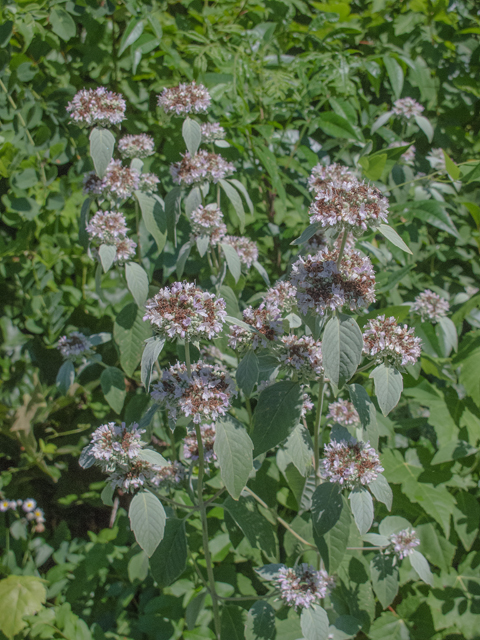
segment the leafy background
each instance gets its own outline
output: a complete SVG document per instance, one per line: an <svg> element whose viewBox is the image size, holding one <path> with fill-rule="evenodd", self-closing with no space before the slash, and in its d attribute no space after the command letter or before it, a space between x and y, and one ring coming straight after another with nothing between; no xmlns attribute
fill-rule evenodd
<svg viewBox="0 0 480 640"><path fill-rule="evenodd" d="M414 523L434 574L433 588L414 580L407 560L400 569L400 592L385 611L369 580L369 555L351 550L338 568L342 587L336 590L336 610L361 622L358 638L469 639L478 637L479 581L478 441L480 437L480 295L471 295L479 280L480 214L479 112L480 26L477 3L424 0L322 3L298 0L222 2L21 2L2 7L0 92L1 290L3 303L0 394L2 491L11 498L34 497L46 511L47 531L31 540L13 536L1 557L0 607L10 610L12 594L16 597L18 618L1 628L7 637L130 638L212 637L211 614L192 566L175 566L166 578L162 563L149 569L128 527L124 503L113 526L109 527L110 510L99 498L105 482L95 470L81 471L77 459L93 428L119 416L128 423L146 413L148 398L142 391L138 366L145 337L140 324L128 355L124 349L132 330L124 318L133 299L115 271L104 278L102 295L79 230L83 174L92 169L87 134L68 122L65 106L78 89L103 85L124 95L128 103L124 132L153 134L158 153L144 165L160 177L162 198L173 188L168 168L184 148L178 121L165 118L155 104L162 87L194 79L204 83L212 94L211 116L225 127L231 147L221 153L232 162L253 203L253 214L245 208L245 234L259 242L262 263L273 283L284 272L296 251L290 244L308 225L307 176L322 157L352 166L390 189L391 222L414 253L410 256L372 236L366 238L377 272L377 309L396 307L428 287L449 298L459 339L458 351L445 347L427 322L417 328L425 343L421 364L405 376L403 401L386 419L379 415L383 467L394 492L394 513ZM296 540L277 523L276 513L313 542L311 524L298 513L301 499L292 480L270 455L249 485L269 507L254 511L253 529L240 527L246 515L234 501L210 512L211 548L220 595L253 596L266 592L252 567L275 561L293 562L298 554ZM104 363L124 370L114 410L101 389L101 368L89 367L66 396L59 394L54 382L62 360L54 347L59 337L72 329L113 333L114 340L99 347ZM176 248L166 234L166 220L159 221L155 242L142 223L138 229L145 267L154 288L174 279L180 248L189 235L185 218L180 219ZM395 119L377 123L397 97L418 99L432 128L413 125L406 132ZM227 275L234 315L256 294L266 290L262 276L254 270L237 281ZM241 637L245 614L255 600L224 607L222 635ZM385 148L406 136L416 147L415 173ZM275 632L278 640L302 637L297 618L280 609ZM432 174L427 157L433 147L447 152L447 173L420 180L417 173ZM208 285L209 267L193 253L185 265L185 277ZM169 452L168 434L158 415L149 427L161 449ZM230 230L240 233L242 214L224 200ZM193 520L185 525L190 549L201 547L201 536ZM178 356L172 348L162 351L161 365ZM250 628L247 620L246 637L272 637ZM358 630L345 628L334 639L353 637ZM353 379L372 392L367 375ZM126 214L134 221L133 204Z"/></svg>

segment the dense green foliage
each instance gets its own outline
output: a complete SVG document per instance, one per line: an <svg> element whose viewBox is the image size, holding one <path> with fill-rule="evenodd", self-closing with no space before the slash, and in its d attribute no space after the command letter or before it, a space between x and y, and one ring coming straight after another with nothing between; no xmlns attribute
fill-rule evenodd
<svg viewBox="0 0 480 640"><path fill-rule="evenodd" d="M335 370L354 334L344 317L338 357L330 355L324 366L343 397L364 408L361 423L380 456L394 498L390 514L388 489L377 489L372 529L368 501L360 491L353 500L312 479L312 441L299 424L301 397L297 382L281 379L259 397L255 385L272 366L269 355L241 357L236 379L240 390L226 419L217 426L217 452L222 468L212 465L205 481L209 536L222 638L319 640L355 638L406 640L478 638L479 580L480 295L476 293L480 272L480 142L480 22L477 3L422 0L323 3L300 0L158 2L85 0L35 3L19 1L4 5L0 30L0 150L2 317L0 412L0 499L34 499L45 512L45 531L34 531L10 512L0 513L0 637L158 640L216 638L205 558L205 528L188 482L160 495L166 510L156 514L163 541L152 540L140 502L148 492L118 495L114 503L98 467L80 468L79 455L99 425L118 420L145 426L151 449L170 459L181 458L188 419L180 419L174 431L146 392L140 358L152 330L143 320L143 275L114 266L104 274L88 246L84 217L97 211L81 190L84 175L94 167L87 130L71 122L65 107L79 89L103 86L124 95L128 116L114 135L148 133L155 138L155 154L144 160L144 169L160 177L157 199L140 195L121 204L139 251L136 260L148 277L149 295L181 278L224 296L229 316L239 319L247 304L257 305L268 287L289 271L300 247L291 243L309 227L307 178L318 161L342 163L379 187L390 200L389 222L412 253L369 230L356 244L371 259L376 273L377 302L354 318L360 327L384 312L414 326L423 343L420 362L404 370L401 402L379 390L386 376L373 379L346 360ZM224 126L229 145L215 150L236 166L237 189L210 185L209 203L220 198L229 233L253 238L259 246L259 264L240 273L237 258L226 250L224 280L190 240L189 214L200 195L198 189L176 191L168 168L185 150L181 118L170 118L156 104L162 88L194 80L205 84L213 100L207 118ZM317 562L320 554L324 566L337 577L335 590L319 606L301 615L269 595L272 586L257 569L269 563ZM413 525L430 568L406 557L398 567L377 548L395 527L391 514ZM63 360L56 346L60 337L73 331L100 335L94 362L58 376ZM450 324L419 321L406 305L428 287L450 301ZM412 97L425 107L421 117L407 122L385 115L400 97ZM168 341L159 355L160 368L186 358L184 345ZM224 335L215 342L231 371L239 364ZM414 166L401 160L407 146L388 148L401 140L416 147ZM322 433L329 434L326 406L334 400L332 387L321 418ZM315 411L306 414L308 431L315 437ZM316 403L319 384L312 384L310 394ZM309 318L314 334L322 328Z"/></svg>

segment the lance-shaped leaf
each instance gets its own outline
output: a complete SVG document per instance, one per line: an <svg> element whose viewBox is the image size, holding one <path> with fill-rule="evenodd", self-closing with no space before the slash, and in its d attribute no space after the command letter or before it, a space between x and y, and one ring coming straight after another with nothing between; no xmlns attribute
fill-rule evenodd
<svg viewBox="0 0 480 640"><path fill-rule="evenodd" d="M201 142L201 128L199 124L194 120L188 117L184 121L182 128L182 133L187 149L191 156L193 156L196 154Z"/></svg>
<svg viewBox="0 0 480 640"><path fill-rule="evenodd" d="M372 496L365 487L357 487L350 493L349 498L354 519L361 535L366 534L372 525L374 514L374 509Z"/></svg>
<svg viewBox="0 0 480 640"><path fill-rule="evenodd" d="M258 359L254 351L250 349L247 352L239 363L236 374L236 381L238 386L248 398L252 394L254 387L258 380L259 372L259 368Z"/></svg>
<svg viewBox="0 0 480 640"><path fill-rule="evenodd" d="M225 243L221 243L222 250L225 256L228 267L230 271L237 283L241 275L241 264L240 259L236 250L232 246Z"/></svg>
<svg viewBox="0 0 480 640"><path fill-rule="evenodd" d="M88 215L90 210L90 206L91 202L90 198L86 198L83 202L80 215L79 228L79 242L84 249L87 249L89 241L89 237L86 231L86 226L88 222Z"/></svg>
<svg viewBox="0 0 480 640"><path fill-rule="evenodd" d="M334 317L330 319L325 328L322 343L323 363L325 371L327 377L337 388L341 388L354 374L361 360L362 355L363 341L362 333L358 325L353 318L340 314L339 317Z"/></svg>
<svg viewBox="0 0 480 640"><path fill-rule="evenodd" d="M154 239L160 252L165 247L167 228L166 217L162 200L156 195L137 190L135 194L141 210L143 221L148 232Z"/></svg>
<svg viewBox="0 0 480 640"><path fill-rule="evenodd" d="M388 75L392 88L396 98L400 98L402 92L404 80L404 75L403 70L400 64L393 57L386 55L383 59Z"/></svg>
<svg viewBox="0 0 480 640"><path fill-rule="evenodd" d="M166 515L163 506L158 498L148 491L142 490L134 496L130 504L129 513L130 524L137 542L150 558L159 544L163 540L166 519Z"/></svg>
<svg viewBox="0 0 480 640"><path fill-rule="evenodd" d="M311 509L312 515L312 522L315 533L319 536L323 536L335 526L340 517L343 507L343 501L341 492L341 488L337 483L324 482L316 488L312 498L312 505Z"/></svg>
<svg viewBox="0 0 480 640"><path fill-rule="evenodd" d="M322 229L321 223L317 223L311 224L302 232L301 236L290 243L292 245L298 246L304 244L309 240L318 232Z"/></svg>
<svg viewBox="0 0 480 640"><path fill-rule="evenodd" d="M165 213L168 237L171 242L176 246L176 226L178 218L180 214L181 194L182 192L180 187L174 187L166 194L164 202L165 204Z"/></svg>
<svg viewBox="0 0 480 640"><path fill-rule="evenodd" d="M125 265L125 274L128 287L134 298L139 308L142 308L147 300L149 284L148 276L143 267L133 262L127 262Z"/></svg>
<svg viewBox="0 0 480 640"><path fill-rule="evenodd" d="M368 439L375 448L378 446L378 429L375 405L366 391L364 387L358 384L353 384L348 387L351 400L359 416L362 427L366 432L367 436L365 439Z"/></svg>
<svg viewBox="0 0 480 640"><path fill-rule="evenodd" d="M144 310L140 308L134 303L128 303L120 312L117 316L114 323L114 338L120 352L120 363L127 376L132 377L141 359L144 341L151 336L151 329L148 323L143 321Z"/></svg>
<svg viewBox="0 0 480 640"><path fill-rule="evenodd" d="M147 393L149 390L151 378L154 366L165 344L165 339L158 336L147 339L146 341L141 360L141 380L144 385Z"/></svg>
<svg viewBox="0 0 480 640"><path fill-rule="evenodd" d="M300 618L300 623L303 635L305 640L327 640L329 631L329 620L326 612L320 605L313 605L308 608L303 608Z"/></svg>
<svg viewBox="0 0 480 640"><path fill-rule="evenodd" d="M409 557L411 565L421 579L426 583L433 586L433 576L430 569L428 562L421 552L414 549Z"/></svg>
<svg viewBox="0 0 480 640"><path fill-rule="evenodd" d="M391 365L382 363L375 368L368 377L373 378L375 386L375 393L381 410L384 416L387 416L390 412L399 402L403 388L403 378L401 373Z"/></svg>
<svg viewBox="0 0 480 640"><path fill-rule="evenodd" d="M182 519L172 518L168 518L166 522L163 538L157 547L150 559L150 567L153 577L161 589L168 586L178 579L185 569L187 558L187 542L185 530L185 524Z"/></svg>
<svg viewBox="0 0 480 640"><path fill-rule="evenodd" d="M75 369L73 364L70 360L66 360L61 366L56 377L56 384L58 389L61 394L66 394L70 387L73 383L75 378Z"/></svg>
<svg viewBox="0 0 480 640"><path fill-rule="evenodd" d="M112 158L115 143L115 139L112 133L108 129L97 127L90 132L90 153L94 164L95 170L99 178L103 177Z"/></svg>
<svg viewBox="0 0 480 640"><path fill-rule="evenodd" d="M246 537L252 547L260 549L266 556L270 560L275 560L277 556L276 540L272 526L259 512L255 501L252 497L241 496L237 501L229 497L224 501L223 506L229 513L237 525Z"/></svg>
<svg viewBox="0 0 480 640"><path fill-rule="evenodd" d="M369 485L370 490L376 499L381 502L386 506L389 511L391 511L392 504L393 498L393 494L389 484L385 477L381 474L379 474L376 479L372 481Z"/></svg>
<svg viewBox="0 0 480 640"><path fill-rule="evenodd" d="M312 440L308 431L302 424L297 425L283 445L283 449L288 458L290 459L296 468L303 477L307 476L313 465L313 445Z"/></svg>
<svg viewBox="0 0 480 640"><path fill-rule="evenodd" d="M242 200L238 192L230 183L225 180L220 180L219 182L222 188L233 206L238 217L240 222L240 228L242 232L245 225L245 213Z"/></svg>
<svg viewBox="0 0 480 640"><path fill-rule="evenodd" d="M378 230L383 236L393 244L405 252L413 255L412 252L397 232L393 228L386 224L379 224Z"/></svg>
<svg viewBox="0 0 480 640"><path fill-rule="evenodd" d="M230 183L242 194L245 200L251 214L253 215L254 211L253 204L251 200L247 190L243 184L237 179L230 178L228 181Z"/></svg>
<svg viewBox="0 0 480 640"><path fill-rule="evenodd" d="M119 56L130 46L136 42L143 32L144 26L143 20L139 20L136 18L132 18L126 28L121 39L118 54Z"/></svg>
<svg viewBox="0 0 480 640"><path fill-rule="evenodd" d="M95 463L96 459L92 454L93 445L91 444L85 447L82 451L79 458L79 464L83 469L87 469L91 467Z"/></svg>
<svg viewBox="0 0 480 640"><path fill-rule="evenodd" d="M432 142L434 134L434 130L430 122L426 117L420 115L416 115L415 118L416 123L426 136L429 142Z"/></svg>
<svg viewBox="0 0 480 640"><path fill-rule="evenodd" d="M192 247L192 242L188 240L181 248L177 259L176 268L176 273L178 278L181 278L183 274L187 260L190 254Z"/></svg>
<svg viewBox="0 0 480 640"><path fill-rule="evenodd" d="M115 489L114 485L113 485L109 482L108 482L102 491L100 496L102 501L104 505L109 506L113 506L113 497Z"/></svg>
<svg viewBox="0 0 480 640"><path fill-rule="evenodd" d="M373 588L378 598L384 609L390 605L398 593L399 583L398 569L395 563L395 556L389 554L379 553L371 561L370 566Z"/></svg>
<svg viewBox="0 0 480 640"><path fill-rule="evenodd" d="M271 605L267 602L259 600L252 607L248 612L245 627L245 640L269 640L275 635L275 611Z"/></svg>
<svg viewBox="0 0 480 640"><path fill-rule="evenodd" d="M341 564L344 558L348 543L351 521L351 514L345 498L342 498L343 506L339 519L335 524L327 533L322 536L317 535L314 529L314 540L319 550L326 569L330 574L335 572Z"/></svg>
<svg viewBox="0 0 480 640"><path fill-rule="evenodd" d="M228 415L216 422L216 434L214 446L214 451L217 457L222 479L230 495L237 501L242 491L246 485L248 478L253 469L253 444L244 426L232 416Z"/></svg>
<svg viewBox="0 0 480 640"><path fill-rule="evenodd" d="M221 618L221 627L220 640L245 640L244 630L246 611L238 606L234 605L225 605L222 607Z"/></svg>
<svg viewBox="0 0 480 640"><path fill-rule="evenodd" d="M115 260L116 256L116 249L115 245L110 245L102 244L99 248L98 252L104 273L108 272Z"/></svg>
<svg viewBox="0 0 480 640"><path fill-rule="evenodd" d="M126 393L125 388L124 375L117 367L108 367L102 371L100 379L101 387L107 401L111 408L119 415L121 411L124 403Z"/></svg>

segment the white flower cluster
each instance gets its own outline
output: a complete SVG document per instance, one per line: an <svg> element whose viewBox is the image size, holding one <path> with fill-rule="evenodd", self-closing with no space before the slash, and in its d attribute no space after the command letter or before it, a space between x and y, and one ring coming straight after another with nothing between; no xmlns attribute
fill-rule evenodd
<svg viewBox="0 0 480 640"><path fill-rule="evenodd" d="M213 449L214 446L216 433L215 424L207 424L200 427L201 434L204 453L204 461L208 463L212 461L216 460L216 455ZM195 432L187 434L183 441L183 453L185 459L195 461L199 459L199 450L197 437Z"/></svg>
<svg viewBox="0 0 480 640"><path fill-rule="evenodd" d="M415 548L420 545L420 541L416 535L415 530L408 528L396 534L391 534L389 537L390 542L393 553L397 554L400 560L412 554Z"/></svg>
<svg viewBox="0 0 480 640"><path fill-rule="evenodd" d="M93 217L86 228L90 240L100 244L114 245L116 249L116 253L114 262L122 262L129 259L135 255L136 243L126 236L128 229L125 218L122 213L114 211L105 211L99 210Z"/></svg>
<svg viewBox="0 0 480 640"><path fill-rule="evenodd" d="M202 123L201 126L202 143L210 143L216 140L221 140L225 138L225 131L223 127L217 123Z"/></svg>
<svg viewBox="0 0 480 640"><path fill-rule="evenodd" d="M282 363L282 368L291 374L295 374L301 380L312 380L317 379L323 374L322 357L322 346L320 341L315 341L312 336L305 336L299 337L295 335L282 336L278 344L279 359Z"/></svg>
<svg viewBox="0 0 480 640"><path fill-rule="evenodd" d="M330 182L340 182L344 183L353 182L357 182L357 179L353 173L345 166L335 163L324 165L319 162L312 170L308 182L309 191L316 191L324 189Z"/></svg>
<svg viewBox="0 0 480 640"><path fill-rule="evenodd" d="M278 281L274 287L268 289L266 294L263 299L264 303L271 306L276 307L281 310L282 314L289 314L296 306L296 288L288 281Z"/></svg>
<svg viewBox="0 0 480 640"><path fill-rule="evenodd" d="M172 423L176 421L178 412L187 417L191 416L194 423L198 424L204 421L213 421L226 414L230 406L232 396L235 392L235 386L228 374L217 365L211 365L199 361L191 364L191 375L188 374L186 364L178 363L163 371L161 380L154 385L151 394L153 399L165 405Z"/></svg>
<svg viewBox="0 0 480 640"><path fill-rule="evenodd" d="M346 229L358 234L362 231L366 231L369 227L375 229L382 223L386 223L388 215L388 201L377 188L355 180L347 182L335 181L329 182L325 187L316 190L316 197L309 210L311 224L319 223L324 227L331 227L338 231Z"/></svg>
<svg viewBox="0 0 480 640"><path fill-rule="evenodd" d="M369 442L343 441L332 441L323 448L325 456L322 461L321 477L330 482L339 484L349 489L354 489L361 485L365 486L371 483L384 469L381 465L377 452L371 447Z"/></svg>
<svg viewBox="0 0 480 640"><path fill-rule="evenodd" d="M124 136L119 140L118 147L119 151L123 158L144 158L154 154L154 141L152 137L146 134L138 134L136 135L128 135Z"/></svg>
<svg viewBox="0 0 480 640"><path fill-rule="evenodd" d="M204 85L193 82L189 84L182 83L175 87L168 88L164 88L161 95L158 96L158 106L162 107L166 114L173 113L180 115L191 113L202 113L207 111L210 105L211 99L208 91Z"/></svg>
<svg viewBox="0 0 480 640"><path fill-rule="evenodd" d="M335 310L347 304L352 312L375 301L375 277L370 258L361 256L357 251L346 252L343 256L339 266L337 266L338 250L324 250L313 256L301 257L292 265L291 281L297 290L297 299L299 308L305 316L310 308L323 316L327 309Z"/></svg>
<svg viewBox="0 0 480 640"><path fill-rule="evenodd" d="M415 161L415 155L416 149L414 145L412 145L401 155L401 159L408 165L413 165ZM409 143L402 141L395 141L389 144L388 148L396 148L405 146Z"/></svg>
<svg viewBox="0 0 480 640"><path fill-rule="evenodd" d="M74 331L67 336L62 336L57 343L57 348L65 360L75 360L80 356L84 356L92 354L92 345L88 338L80 332Z"/></svg>
<svg viewBox="0 0 480 640"><path fill-rule="evenodd" d="M237 253L241 263L245 265L249 269L258 258L258 248L255 242L246 237L242 236L241 237L237 236L226 235L222 240L222 242L233 247Z"/></svg>
<svg viewBox="0 0 480 640"><path fill-rule="evenodd" d="M197 183L208 181L216 183L230 175L236 170L233 164L225 160L221 155L208 152L202 149L192 157L188 151L183 155L181 161L171 165L170 170L172 177L174 183L184 186L188 186Z"/></svg>
<svg viewBox="0 0 480 640"><path fill-rule="evenodd" d="M397 116L402 117L408 120L415 117L421 115L425 108L413 99L409 97L408 98L399 99L394 102L393 113Z"/></svg>
<svg viewBox="0 0 480 640"><path fill-rule="evenodd" d="M120 160L111 160L103 178L99 178L94 172L90 172L85 176L83 186L84 193L101 196L102 199L116 200L123 200L129 198L135 190L139 189L141 185L141 174L137 171L128 167L123 166Z"/></svg>
<svg viewBox="0 0 480 640"><path fill-rule="evenodd" d="M278 576L275 581L280 592L280 597L287 605L296 608L308 608L315 604L320 604L330 590L334 588L335 582L333 578L328 576L327 572L323 570L317 571L313 566L303 563L290 568L286 567L281 567L278 572Z"/></svg>
<svg viewBox="0 0 480 640"><path fill-rule="evenodd" d="M88 90L84 89L78 92L67 106L66 110L70 113L70 117L76 122L88 126L92 126L96 125L104 127L121 123L125 117L126 102L121 95L107 90L102 86L94 90L90 89Z"/></svg>
<svg viewBox="0 0 480 640"><path fill-rule="evenodd" d="M250 306L243 311L243 321L256 329L255 333L237 325L231 325L228 341L228 344L231 348L240 350L253 349L260 347L266 348L280 336L283 332L283 324L280 310L276 306L263 303L256 309Z"/></svg>
<svg viewBox="0 0 480 640"><path fill-rule="evenodd" d="M421 342L420 338L414 336L414 329L410 328L406 325L401 326L397 322L394 317L386 318L383 314L374 319L368 321L364 328L363 337L363 353L368 357L374 358L376 362L382 362L385 358L395 366L405 366L411 364L415 364L421 353Z"/></svg>
<svg viewBox="0 0 480 640"><path fill-rule="evenodd" d="M170 339L174 339L178 337L192 341L204 338L211 339L216 337L222 330L226 315L226 305L224 300L202 290L193 284L185 282L177 282L159 290L158 294L146 301L146 313L143 319L149 321L156 332Z"/></svg>
<svg viewBox="0 0 480 640"><path fill-rule="evenodd" d="M140 176L139 189L146 192L157 191L157 186L160 182L159 178L155 174L151 173L141 173Z"/></svg>
<svg viewBox="0 0 480 640"><path fill-rule="evenodd" d="M355 425L360 423L359 415L352 402L340 398L339 400L330 404L328 408L328 412L326 417L343 426Z"/></svg>
<svg viewBox="0 0 480 640"><path fill-rule="evenodd" d="M450 309L448 301L432 291L427 289L418 295L415 299L411 307L411 311L421 316L422 321L427 321L433 324L437 323L439 319L448 315Z"/></svg>
<svg viewBox="0 0 480 640"><path fill-rule="evenodd" d="M35 525L35 531L38 533L42 533L45 529L45 521L44 512L41 508L37 507L37 502L33 499L29 498L25 500L17 499L19 500L5 500L7 499L0 500L0 512L6 512L10 510L18 514L17 510L23 510L25 520Z"/></svg>
<svg viewBox="0 0 480 640"><path fill-rule="evenodd" d="M208 236L210 244L213 247L223 240L227 233L227 228L223 220L223 215L219 207L215 204L209 204L205 206L201 205L192 212L190 218L192 229L192 237L195 239L202 236Z"/></svg>

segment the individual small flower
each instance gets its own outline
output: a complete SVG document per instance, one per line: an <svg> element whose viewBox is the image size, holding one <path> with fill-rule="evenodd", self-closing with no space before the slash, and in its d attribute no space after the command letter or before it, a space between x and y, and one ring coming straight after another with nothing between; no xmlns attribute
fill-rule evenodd
<svg viewBox="0 0 480 640"><path fill-rule="evenodd" d="M289 606L295 607L293 609L303 608L307 609L316 604L320 604L327 594L334 586L334 580L323 570L317 571L313 566L303 563L291 568L285 567L281 567L278 572L278 576L275 581L280 593L280 598Z"/></svg>
<svg viewBox="0 0 480 640"><path fill-rule="evenodd" d="M424 107L410 97L406 97L408 98L399 99L394 102L394 105L392 110L395 115L406 119L410 119L420 115L424 111Z"/></svg>
<svg viewBox="0 0 480 640"><path fill-rule="evenodd" d="M202 113L207 111L210 105L211 99L208 91L204 85L193 82L189 84L182 83L175 87L168 88L164 88L162 94L158 96L158 107L160 105L167 114L172 113L179 115L191 113Z"/></svg>
<svg viewBox="0 0 480 640"><path fill-rule="evenodd" d="M202 290L191 283L183 282L176 282L171 286L160 289L158 294L146 301L146 313L143 319L149 321L156 332L171 339L180 337L191 341L203 338L210 339L215 338L222 330L226 315L226 305L223 299Z"/></svg>
<svg viewBox="0 0 480 640"><path fill-rule="evenodd" d="M146 134L138 134L136 135L127 135L122 137L119 141L118 148L123 158L144 158L154 154L154 141L152 137Z"/></svg>
<svg viewBox="0 0 480 640"><path fill-rule="evenodd" d="M308 182L309 191L317 191L323 189L333 182L356 183L357 179L353 173L345 166L335 163L327 165L323 165L319 162L312 170Z"/></svg>
<svg viewBox="0 0 480 640"><path fill-rule="evenodd" d="M253 327L256 331L250 331L237 325L231 325L228 343L231 348L240 350L251 349L256 349L260 346L264 348L268 347L272 342L276 341L283 332L283 324L280 311L276 306L263 303L256 309L249 306L243 312L243 321Z"/></svg>
<svg viewBox="0 0 480 640"><path fill-rule="evenodd" d="M74 331L67 336L62 336L57 343L57 348L65 360L74 360L79 356L84 355L88 355L92 353L92 345L87 337L80 332Z"/></svg>
<svg viewBox="0 0 480 640"><path fill-rule="evenodd" d="M22 507L23 511L27 513L32 512L35 510L36 506L36 501L33 499L26 499L23 503Z"/></svg>
<svg viewBox="0 0 480 640"><path fill-rule="evenodd" d="M258 258L258 248L255 242L246 237L243 237L227 235L221 240L226 244L232 246L236 251L241 263L245 265L249 269Z"/></svg>
<svg viewBox="0 0 480 640"><path fill-rule="evenodd" d="M296 376L301 380L310 380L317 379L323 374L322 357L322 346L320 341L314 340L312 336L306 336L298 337L294 335L281 336L278 346L279 358L282 363L282 368L291 374Z"/></svg>
<svg viewBox="0 0 480 640"><path fill-rule="evenodd" d="M415 155L416 149L414 145L412 145L401 155L401 159L408 165L413 165L415 161ZM396 148L405 146L409 143L402 141L395 141L389 144L388 148Z"/></svg>
<svg viewBox="0 0 480 640"><path fill-rule="evenodd" d="M383 362L385 358L390 361L394 366L406 366L410 364L415 364L421 353L421 342L420 338L414 336L414 329L410 328L406 325L401 326L397 322L394 317L386 318L382 315L374 319L368 321L364 328L363 337L363 353L368 357L374 358L376 362Z"/></svg>
<svg viewBox="0 0 480 640"><path fill-rule="evenodd" d="M135 256L135 250L137 245L134 241L129 238L125 237L120 239L115 242L116 250L116 255L114 261L120 263L130 260L131 258Z"/></svg>
<svg viewBox="0 0 480 640"><path fill-rule="evenodd" d="M91 440L91 454L100 464L104 471L114 471L118 465L122 465L128 467L131 461L137 458L144 444L141 439L142 434L146 431L139 428L137 423L132 423L128 428L124 422L119 426L114 422L110 422L99 427L93 432Z"/></svg>
<svg viewBox="0 0 480 640"><path fill-rule="evenodd" d="M135 190L139 189L140 183L140 175L138 171L122 165L121 160L111 160L107 168L105 175L102 180L103 192L104 196L122 200L130 197Z"/></svg>
<svg viewBox="0 0 480 640"><path fill-rule="evenodd" d="M97 238L103 243L114 243L117 238L121 238L126 235L128 228L126 224L125 216L121 213L116 211L105 211L99 210L92 218L86 226L86 230L89 236L90 240Z"/></svg>
<svg viewBox="0 0 480 640"><path fill-rule="evenodd" d="M396 534L391 534L389 538L392 550L401 559L411 555L416 547L420 545L420 541L416 535L415 530L408 528Z"/></svg>
<svg viewBox="0 0 480 640"><path fill-rule="evenodd" d="M436 171L442 173L447 173L446 165L445 156L441 148L433 148L430 152L426 157L431 167Z"/></svg>
<svg viewBox="0 0 480 640"><path fill-rule="evenodd" d="M384 471L376 451L368 443L353 441L348 442L343 440L338 442L333 440L323 448L325 456L322 461L321 477L330 482L339 484L348 489L355 489L356 487L368 485L376 479L378 474Z"/></svg>
<svg viewBox="0 0 480 640"><path fill-rule="evenodd" d="M45 522L44 513L43 509L37 508L33 511L33 515L35 519L37 524L40 524Z"/></svg>
<svg viewBox="0 0 480 640"><path fill-rule="evenodd" d="M274 287L268 289L266 294L263 299L266 305L270 305L279 308L283 314L289 314L296 305L296 289L289 281L285 280L286 281L278 281Z"/></svg>
<svg viewBox="0 0 480 640"><path fill-rule="evenodd" d="M194 423L198 424L204 421L214 421L225 414L230 407L231 397L236 390L233 382L226 372L217 365L209 365L201 361L191 364L191 375L188 374L186 365L178 363L163 371L161 379L154 385L151 394L153 399L165 405L171 421L176 422L178 412L187 417L191 417Z"/></svg>
<svg viewBox="0 0 480 640"><path fill-rule="evenodd" d="M121 95L107 90L103 87L99 87L96 89L82 90L78 92L67 106L66 110L70 113L70 117L76 122L88 126L92 126L96 125L104 127L121 123L125 117L126 102Z"/></svg>
<svg viewBox="0 0 480 640"><path fill-rule="evenodd" d="M427 289L418 295L415 299L411 307L411 311L421 316L422 321L428 321L435 325L442 317L448 316L449 311L449 305L448 301L437 294Z"/></svg>
<svg viewBox="0 0 480 640"><path fill-rule="evenodd" d="M225 160L221 155L207 152L206 150L199 150L193 157L188 151L183 155L181 161L171 165L170 170L172 177L174 183L187 186L206 181L210 181L216 184L220 180L225 178L232 174L236 170L233 164Z"/></svg>
<svg viewBox="0 0 480 640"><path fill-rule="evenodd" d="M375 301L375 277L370 258L361 256L357 251L345 252L338 267L338 250L324 250L313 256L301 257L293 264L290 280L297 290L297 300L299 308L305 316L311 308L322 316L328 308L334 310L347 304L352 312L366 306Z"/></svg>
<svg viewBox="0 0 480 640"><path fill-rule="evenodd" d="M10 508L10 504L8 500L3 500L1 501L0 502L0 512L5 512Z"/></svg>
<svg viewBox="0 0 480 640"><path fill-rule="evenodd" d="M215 246L224 239L227 233L227 228L223 220L223 215L219 207L215 204L210 204L205 206L201 205L192 212L190 218L192 230L192 237L195 239L199 237L205 236L209 237L210 246Z"/></svg>
<svg viewBox="0 0 480 640"><path fill-rule="evenodd" d="M11 510L15 511L17 510L17 506L19 506L15 500L9 502L9 506ZM20 504L23 504L22 500L21 502L20 500Z"/></svg>
<svg viewBox="0 0 480 640"><path fill-rule="evenodd" d="M210 143L216 140L221 140L225 138L225 131L223 127L217 123L202 123L201 126L202 143Z"/></svg>
<svg viewBox="0 0 480 640"><path fill-rule="evenodd" d="M159 178L155 174L151 173L140 173L139 189L142 191L149 192L157 190L157 186L160 182Z"/></svg>
<svg viewBox="0 0 480 640"><path fill-rule="evenodd" d="M203 425L200 427L204 452L204 459L206 463L216 460L216 455L213 450L216 433L215 424L210 424L208 425ZM195 431L186 435L183 442L183 451L185 460L199 460L199 450L197 437Z"/></svg>
<svg viewBox="0 0 480 640"><path fill-rule="evenodd" d="M311 399L310 395L308 393L304 392L302 396L302 402L301 417L305 417L306 416L308 412L312 411L314 408L314 404Z"/></svg>
<svg viewBox="0 0 480 640"><path fill-rule="evenodd" d="M326 418L331 420L343 426L355 425L360 423L359 415L352 402L341 399L340 398L339 400L329 405Z"/></svg>
<svg viewBox="0 0 480 640"><path fill-rule="evenodd" d="M185 473L186 471L183 465L177 461L158 469L152 482L156 486L166 486L180 483L185 477Z"/></svg>
<svg viewBox="0 0 480 640"><path fill-rule="evenodd" d="M345 229L357 234L370 228L376 229L382 222L386 224L388 215L388 201L378 189L363 182L348 182L332 181L322 188L316 190L316 197L309 210L311 224L319 223L324 227L329 227L339 231Z"/></svg>
<svg viewBox="0 0 480 640"><path fill-rule="evenodd" d="M139 459L132 462L127 470L119 469L111 474L108 480L112 485L126 491L132 492L138 489L148 483L155 484L158 473L160 473L163 467L155 465L147 461Z"/></svg>

